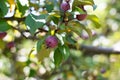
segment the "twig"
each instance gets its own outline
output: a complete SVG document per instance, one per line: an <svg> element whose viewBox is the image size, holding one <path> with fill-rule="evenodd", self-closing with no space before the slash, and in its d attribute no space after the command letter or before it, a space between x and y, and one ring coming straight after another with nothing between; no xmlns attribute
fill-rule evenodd
<svg viewBox="0 0 120 80"><path fill-rule="evenodd" d="M9 21L18 20L16 21L20 22L25 20L25 17L21 18L19 18L12 16L14 17L8 17L0 18L0 20L11 20Z"/></svg>
<svg viewBox="0 0 120 80"><path fill-rule="evenodd" d="M79 49L80 50L84 52L84 55L88 55L101 54L109 55L112 54L120 54L120 51L117 51L112 48L108 48L98 47L93 46L81 45ZM72 49L76 49L76 47L72 45L70 45L68 46Z"/></svg>

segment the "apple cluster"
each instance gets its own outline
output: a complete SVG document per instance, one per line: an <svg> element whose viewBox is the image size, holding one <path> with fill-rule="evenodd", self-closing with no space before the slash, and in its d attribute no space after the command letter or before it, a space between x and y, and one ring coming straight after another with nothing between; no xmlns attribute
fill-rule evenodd
<svg viewBox="0 0 120 80"><path fill-rule="evenodd" d="M76 15L76 19L80 21L84 20L87 16L87 14L84 8L84 5L77 6L80 8L86 13L82 14L78 14ZM69 10L70 8L70 6L69 1L71 0L65 0L66 2L61 3L61 10L63 10L65 12Z"/></svg>
<svg viewBox="0 0 120 80"><path fill-rule="evenodd" d="M49 48L55 48L58 44L58 40L56 36L48 36L45 41L46 46ZM70 0L65 0L65 2L62 2L60 6L60 8L64 13L68 11L70 8ZM80 21L84 20L87 16L86 10L84 9L84 5L79 5L81 6L77 6L85 12L84 14L78 14L76 15L76 19Z"/></svg>

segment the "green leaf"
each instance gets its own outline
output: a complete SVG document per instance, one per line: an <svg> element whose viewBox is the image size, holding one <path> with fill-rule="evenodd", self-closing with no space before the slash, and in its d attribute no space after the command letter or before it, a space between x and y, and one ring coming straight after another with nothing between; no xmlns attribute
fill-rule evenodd
<svg viewBox="0 0 120 80"><path fill-rule="evenodd" d="M29 77L32 77L36 75L36 71L34 69L30 69Z"/></svg>
<svg viewBox="0 0 120 80"><path fill-rule="evenodd" d="M61 24L63 25L60 25L59 29L60 27L60 30L65 30L66 28L65 24Z"/></svg>
<svg viewBox="0 0 120 80"><path fill-rule="evenodd" d="M33 35L37 29L43 27L44 23L36 20L32 15L33 14L29 14L26 18L25 22L26 24L30 29L31 34Z"/></svg>
<svg viewBox="0 0 120 80"><path fill-rule="evenodd" d="M92 37L92 33L91 29L90 29L79 22L79 23L83 29L84 30L87 32L90 38Z"/></svg>
<svg viewBox="0 0 120 80"><path fill-rule="evenodd" d="M61 52L60 52L59 48L57 48L54 53L54 62L56 66L57 67L58 67L62 61L63 57Z"/></svg>
<svg viewBox="0 0 120 80"><path fill-rule="evenodd" d="M64 54L64 59L67 60L70 54L70 50L68 46L66 45L64 45L64 51L65 49Z"/></svg>
<svg viewBox="0 0 120 80"><path fill-rule="evenodd" d="M17 0L17 7L20 13L21 11L22 15L23 16L28 8L28 6L27 5L23 6L20 2L21 1Z"/></svg>
<svg viewBox="0 0 120 80"><path fill-rule="evenodd" d="M90 38L92 36L92 34L91 30L82 24L78 21L70 21L68 24L68 25L73 32L74 32L79 36L82 32L82 30L85 30L88 34Z"/></svg>
<svg viewBox="0 0 120 80"><path fill-rule="evenodd" d="M6 46L5 42L1 39L0 40L0 49L4 49Z"/></svg>
<svg viewBox="0 0 120 80"><path fill-rule="evenodd" d="M69 43L74 45L76 42L74 39L73 40L69 34L67 36L66 34L66 38L65 36L67 42L69 42Z"/></svg>
<svg viewBox="0 0 120 80"><path fill-rule="evenodd" d="M88 19L91 21L92 21L96 28L100 28L101 25L100 24L99 18L95 15L88 15L87 18Z"/></svg>
<svg viewBox="0 0 120 80"><path fill-rule="evenodd" d="M42 39L38 41L37 44L37 51L38 53L41 49L42 45L44 42L45 38L40 38Z"/></svg>
<svg viewBox="0 0 120 80"><path fill-rule="evenodd" d="M81 25L79 21L70 21L68 24L69 27L71 31L72 31L79 35L82 33L83 26Z"/></svg>
<svg viewBox="0 0 120 80"><path fill-rule="evenodd" d="M47 21L52 21L56 24L58 24L60 17L61 16L57 13L56 13L49 15L47 19Z"/></svg>
<svg viewBox="0 0 120 80"><path fill-rule="evenodd" d="M74 11L76 6L85 5L94 5L94 1L92 0L74 0L73 5L72 3L73 7L72 5L72 11Z"/></svg>
<svg viewBox="0 0 120 80"><path fill-rule="evenodd" d="M84 29L88 34L90 38L92 37L92 33L91 29L87 28L84 28Z"/></svg>
<svg viewBox="0 0 120 80"><path fill-rule="evenodd" d="M38 16L31 14L35 19L46 19L48 16L48 14L42 14Z"/></svg>
<svg viewBox="0 0 120 80"><path fill-rule="evenodd" d="M44 58L49 56L50 52L54 49L48 48L43 44L42 46L41 44L41 49L40 50L37 54L37 57L39 61L43 61Z"/></svg>
<svg viewBox="0 0 120 80"><path fill-rule="evenodd" d="M76 6L75 7L75 11L77 11L81 14L85 14L87 12L85 12L80 8Z"/></svg>
<svg viewBox="0 0 120 80"><path fill-rule="evenodd" d="M46 1L45 7L48 12L51 12L54 8L54 4L50 1L48 2Z"/></svg>
<svg viewBox="0 0 120 80"><path fill-rule="evenodd" d="M0 17L4 17L8 12L8 8L5 2L5 0L0 0Z"/></svg>
<svg viewBox="0 0 120 80"><path fill-rule="evenodd" d="M0 31L4 32L11 28L9 24L8 26L8 23L5 21L0 21Z"/></svg>

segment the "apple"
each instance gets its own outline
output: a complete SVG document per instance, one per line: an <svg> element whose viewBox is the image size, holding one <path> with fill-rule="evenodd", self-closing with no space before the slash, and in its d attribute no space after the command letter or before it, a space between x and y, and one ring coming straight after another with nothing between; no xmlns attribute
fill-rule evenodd
<svg viewBox="0 0 120 80"><path fill-rule="evenodd" d="M70 9L70 4L66 2L65 2L61 3L61 4L60 8L61 6L61 10L63 10L65 12Z"/></svg>
<svg viewBox="0 0 120 80"><path fill-rule="evenodd" d="M7 45L7 49L8 47L9 49L15 46L15 44L12 40L12 42L7 43L6 47Z"/></svg>
<svg viewBox="0 0 120 80"><path fill-rule="evenodd" d="M77 14L76 16L76 20L77 18L80 22L81 21L85 19L86 19L87 15L88 14Z"/></svg>
<svg viewBox="0 0 120 80"><path fill-rule="evenodd" d="M105 68L101 68L100 72L103 73L107 72L106 71L106 69Z"/></svg>
<svg viewBox="0 0 120 80"><path fill-rule="evenodd" d="M45 41L46 46L49 48L55 48L58 44L58 40L56 36L48 36Z"/></svg>
<svg viewBox="0 0 120 80"><path fill-rule="evenodd" d="M0 32L0 39L2 39L8 34L6 32Z"/></svg>

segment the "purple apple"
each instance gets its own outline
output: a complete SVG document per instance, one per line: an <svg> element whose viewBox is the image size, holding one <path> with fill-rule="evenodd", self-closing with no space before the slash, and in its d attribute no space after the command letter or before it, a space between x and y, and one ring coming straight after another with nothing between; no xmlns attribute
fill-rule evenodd
<svg viewBox="0 0 120 80"><path fill-rule="evenodd" d="M107 72L106 71L106 69L105 68L101 68L100 72L103 73Z"/></svg>
<svg viewBox="0 0 120 80"><path fill-rule="evenodd" d="M45 41L46 46L49 48L55 48L58 44L58 40L56 36L48 36Z"/></svg>
<svg viewBox="0 0 120 80"><path fill-rule="evenodd" d="M70 9L70 4L66 2L62 2L64 3L61 3L61 10L63 10L65 12Z"/></svg>
<svg viewBox="0 0 120 80"><path fill-rule="evenodd" d="M79 19L77 20L81 21L85 19L86 19L87 15L88 14L78 14L77 16L76 14L76 19Z"/></svg>
<svg viewBox="0 0 120 80"><path fill-rule="evenodd" d="M2 39L8 34L6 32L0 32L0 39Z"/></svg>
<svg viewBox="0 0 120 80"><path fill-rule="evenodd" d="M15 46L15 44L12 40L12 42L7 43L6 47L7 45L7 49L8 47L9 49Z"/></svg>

